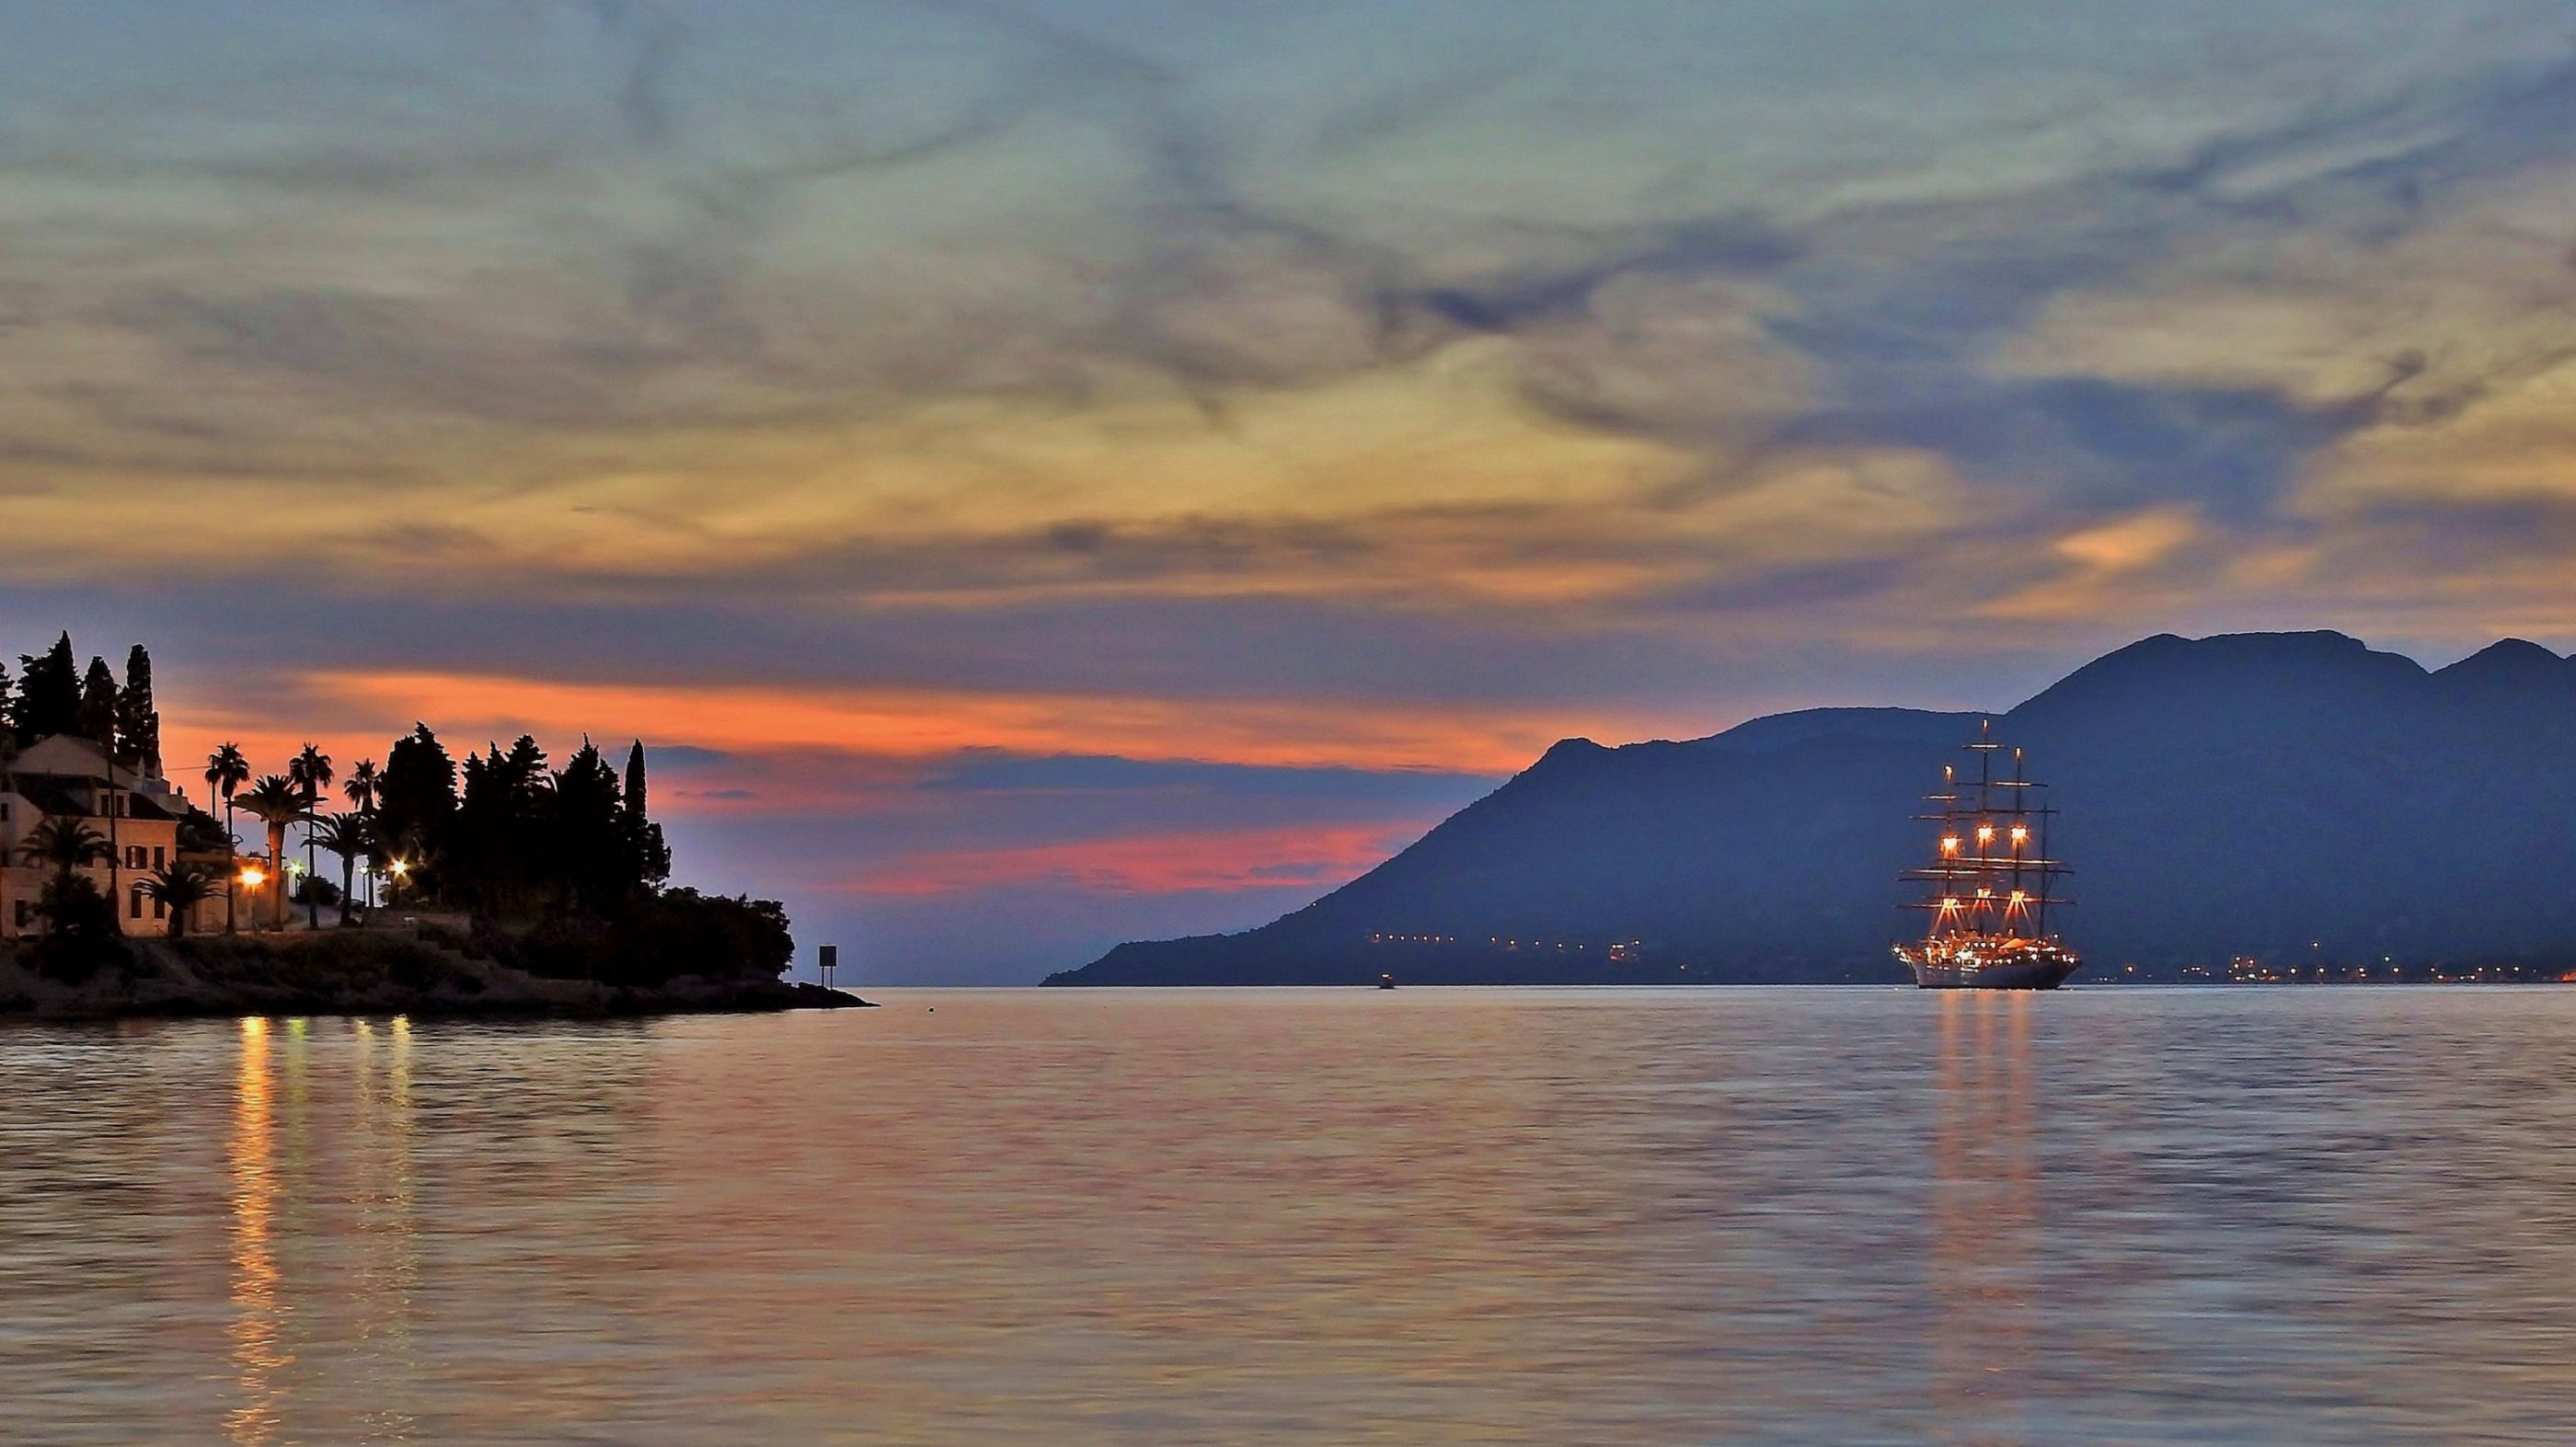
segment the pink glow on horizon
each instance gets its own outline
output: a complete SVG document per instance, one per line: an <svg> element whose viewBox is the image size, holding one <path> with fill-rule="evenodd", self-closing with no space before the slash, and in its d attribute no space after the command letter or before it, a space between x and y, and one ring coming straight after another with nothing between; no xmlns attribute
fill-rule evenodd
<svg viewBox="0 0 2576 1447"><path fill-rule="evenodd" d="M1197 831L983 850L956 850L920 855L846 883L839 892L856 895L910 897L967 893L1003 886L1048 883L1099 894L1152 894L1186 892L1239 892L1297 886L1328 890L1362 874L1425 833L1437 819L1287 827L1234 831Z"/></svg>

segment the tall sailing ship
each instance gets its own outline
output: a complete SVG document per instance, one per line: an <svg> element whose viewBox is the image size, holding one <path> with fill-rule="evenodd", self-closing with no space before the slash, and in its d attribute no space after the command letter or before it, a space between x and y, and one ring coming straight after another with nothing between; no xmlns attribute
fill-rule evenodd
<svg viewBox="0 0 2576 1447"><path fill-rule="evenodd" d="M2046 806L2044 786L2026 777L2022 750L2011 748L2009 778L1996 767L2006 747L1992 738L1991 721L1983 721L1977 739L1964 747L1974 760L1974 779L1963 778L1959 765L1944 765L1942 791L1925 797L1936 810L1915 817L1939 824L1934 864L1905 872L1904 879L1928 885L1928 897L1906 907L1929 913L1928 932L1920 942L1894 948L1921 988L2055 989L2080 967L2080 959L2049 928L2048 907L2069 902L2055 896L2054 883L2071 871L2048 853L2048 825L2056 810Z"/></svg>

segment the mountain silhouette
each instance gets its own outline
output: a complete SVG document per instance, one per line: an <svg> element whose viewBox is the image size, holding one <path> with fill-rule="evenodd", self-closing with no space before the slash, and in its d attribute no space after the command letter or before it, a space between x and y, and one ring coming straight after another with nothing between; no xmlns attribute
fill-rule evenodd
<svg viewBox="0 0 2576 1447"><path fill-rule="evenodd" d="M1929 853L1931 827L1910 817L1984 717L2027 757L2060 810L2050 850L2073 863L2072 906L2051 920L2101 975L2133 962L2152 975L2233 958L2472 962L2576 955L2576 661L2509 639L2437 672L2335 632L2148 638L2092 662L2005 714L1826 708L1762 718L1707 739L1610 747L1571 739L1386 863L1305 908L1245 934L1126 944L1049 984L1153 985L1435 982L1902 981L1887 945L1917 928L1897 876Z"/></svg>

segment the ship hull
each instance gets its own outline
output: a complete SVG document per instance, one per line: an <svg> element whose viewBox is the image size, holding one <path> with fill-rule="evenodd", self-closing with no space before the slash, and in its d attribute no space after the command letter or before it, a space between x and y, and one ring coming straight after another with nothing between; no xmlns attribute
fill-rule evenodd
<svg viewBox="0 0 2576 1447"><path fill-rule="evenodd" d="M1922 961L1911 962L1916 982L1921 989L2049 990L2059 988L2081 965L2070 958L2022 963L1991 963L1973 967Z"/></svg>

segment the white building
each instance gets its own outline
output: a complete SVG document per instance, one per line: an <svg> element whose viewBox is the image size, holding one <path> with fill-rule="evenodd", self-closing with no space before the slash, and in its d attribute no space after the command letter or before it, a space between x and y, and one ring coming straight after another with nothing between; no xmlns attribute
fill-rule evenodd
<svg viewBox="0 0 2576 1447"><path fill-rule="evenodd" d="M125 934L152 937L169 932L168 912L145 895L140 882L156 870L177 862L195 863L213 878L217 892L191 912L190 933L222 927L225 889L233 875L233 851L180 853L179 825L190 809L185 793L162 777L156 763L141 771L113 765L98 742L60 734L35 743L0 770L0 922L0 939L42 935L46 924L36 905L52 875L51 865L26 857L26 842L47 819L65 819L84 824L111 843L114 858L82 869L111 902Z"/></svg>

